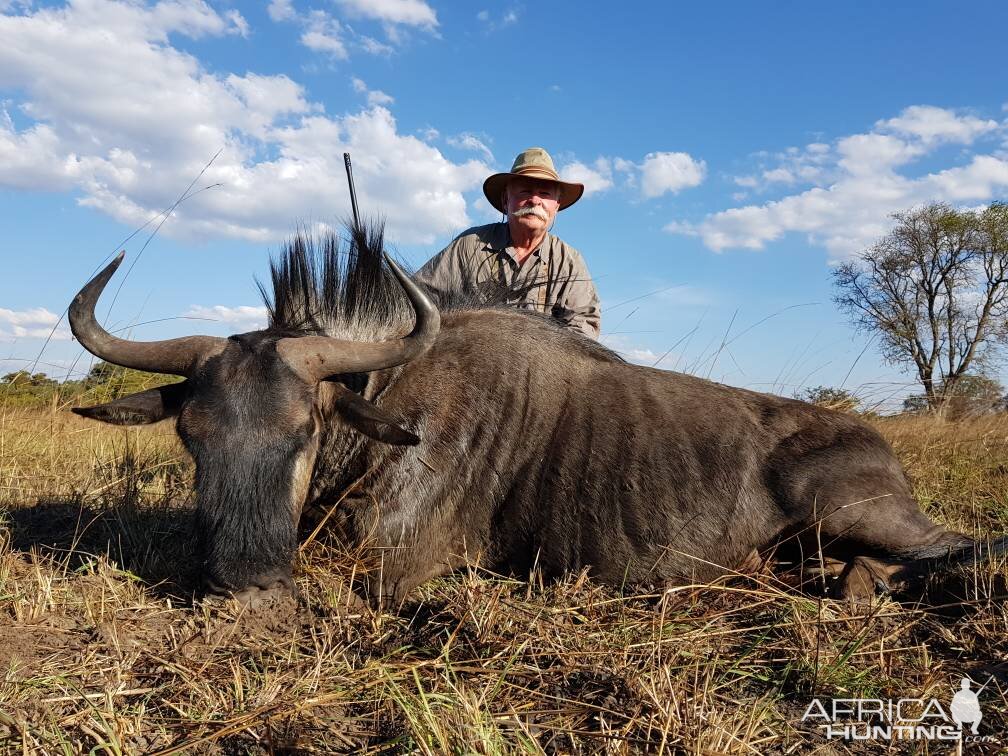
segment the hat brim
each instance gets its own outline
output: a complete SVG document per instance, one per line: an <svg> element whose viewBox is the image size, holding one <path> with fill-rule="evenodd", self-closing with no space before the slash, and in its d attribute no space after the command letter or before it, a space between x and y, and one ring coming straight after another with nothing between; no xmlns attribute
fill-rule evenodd
<svg viewBox="0 0 1008 756"><path fill-rule="evenodd" d="M509 172L493 174L484 181L483 188L484 194L492 206L500 212L507 213L501 201L508 182L513 178L533 178L551 182L557 184L560 188L560 195L559 210L563 210L572 205L580 199L584 192L584 185L576 182L566 182L544 172L531 170L518 173Z"/></svg>

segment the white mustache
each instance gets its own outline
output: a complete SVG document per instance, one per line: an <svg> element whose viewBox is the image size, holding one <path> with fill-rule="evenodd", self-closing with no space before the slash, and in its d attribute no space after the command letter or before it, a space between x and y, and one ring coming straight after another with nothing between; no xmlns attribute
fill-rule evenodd
<svg viewBox="0 0 1008 756"><path fill-rule="evenodd" d="M528 215L532 215L540 219L545 222L548 222L549 218L547 212L539 206L526 206L511 213L511 216L517 218L523 217Z"/></svg>

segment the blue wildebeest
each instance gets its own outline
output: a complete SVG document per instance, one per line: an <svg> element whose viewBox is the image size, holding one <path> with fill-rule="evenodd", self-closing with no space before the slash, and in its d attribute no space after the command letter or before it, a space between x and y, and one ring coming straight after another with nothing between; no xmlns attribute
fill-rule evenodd
<svg viewBox="0 0 1008 756"><path fill-rule="evenodd" d="M225 338L198 336L154 342L124 341L106 332L93 317L96 300L122 260L121 255L82 289L69 310L73 333L91 353L116 365L187 377L184 381L74 412L106 422L130 426L175 417L177 432L195 461L196 506L206 591L253 601L290 590L299 516L306 505L334 503L350 488L335 518L349 544L373 546L381 565L358 589L373 602L398 601L422 582L476 560L495 570L525 572L536 565L549 577L587 568L599 581L624 586L660 586L707 580L746 568L784 540L799 541L807 554L833 555L835 593L851 596L902 586L938 558L972 562L976 543L929 520L920 510L894 452L877 432L855 417L792 400L626 363L609 350L536 314L494 307L437 306L395 263L385 264L380 230L354 230L345 253L334 235L314 241L296 236L272 266L268 328Z"/></svg>

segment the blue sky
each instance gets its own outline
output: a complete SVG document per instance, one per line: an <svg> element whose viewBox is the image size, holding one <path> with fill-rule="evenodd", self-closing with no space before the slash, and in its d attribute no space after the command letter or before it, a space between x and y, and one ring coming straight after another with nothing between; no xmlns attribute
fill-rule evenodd
<svg viewBox="0 0 1008 756"><path fill-rule="evenodd" d="M884 364L868 339L852 330L831 302L830 265L861 250L889 228L888 214L934 199L972 208L1008 196L1008 89L1004 79L1003 38L1008 12L1002 3L724 3L720 4L444 3L421 0L291 0L257 5L191 2L34 4L0 0L0 249L7 264L0 282L0 371L40 361L39 369L61 376L88 366L59 316L88 275L134 231L171 204L219 150L195 187L214 186L187 199L140 254L148 230L126 242L127 264L136 263L111 309L110 323L144 339L202 331L219 334L253 329L263 318L252 278L264 276L269 255L298 224L335 223L348 212L341 152L351 150L363 211L384 216L394 248L417 266L467 226L496 219L479 188L486 174L508 168L516 152L536 144L550 149L562 174L586 182L586 197L559 217L554 230L586 257L603 301L603 340L633 360L789 395L810 385L844 385L871 401L907 394L912 377Z"/></svg>

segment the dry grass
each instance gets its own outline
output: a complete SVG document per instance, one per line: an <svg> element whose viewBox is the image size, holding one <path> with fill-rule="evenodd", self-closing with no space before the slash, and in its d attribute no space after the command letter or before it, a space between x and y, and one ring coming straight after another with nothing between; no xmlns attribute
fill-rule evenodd
<svg viewBox="0 0 1008 756"><path fill-rule="evenodd" d="M0 744L11 753L581 753L836 753L886 751L885 743L826 742L818 728L799 721L811 697L934 697L946 702L963 674L990 683L983 693L983 731L1008 743L1008 614L1003 601L989 599L994 585L1008 573L1003 560L976 572L966 605L927 610L882 599L873 607L854 608L794 593L768 573L759 580L684 588L662 596L623 596L576 577L558 586L504 579L475 571L432 583L398 614L347 618L334 587L352 566L325 531L302 551L296 573L302 598L252 612L192 601L195 574L188 503L191 466L166 425L139 431L111 430L67 414L0 410ZM879 420L916 481L917 492L930 514L960 530L983 535L1008 532L1008 421L1004 417L953 424L925 419ZM918 745L920 752L946 752L947 746ZM973 753L999 746L971 746Z"/></svg>

